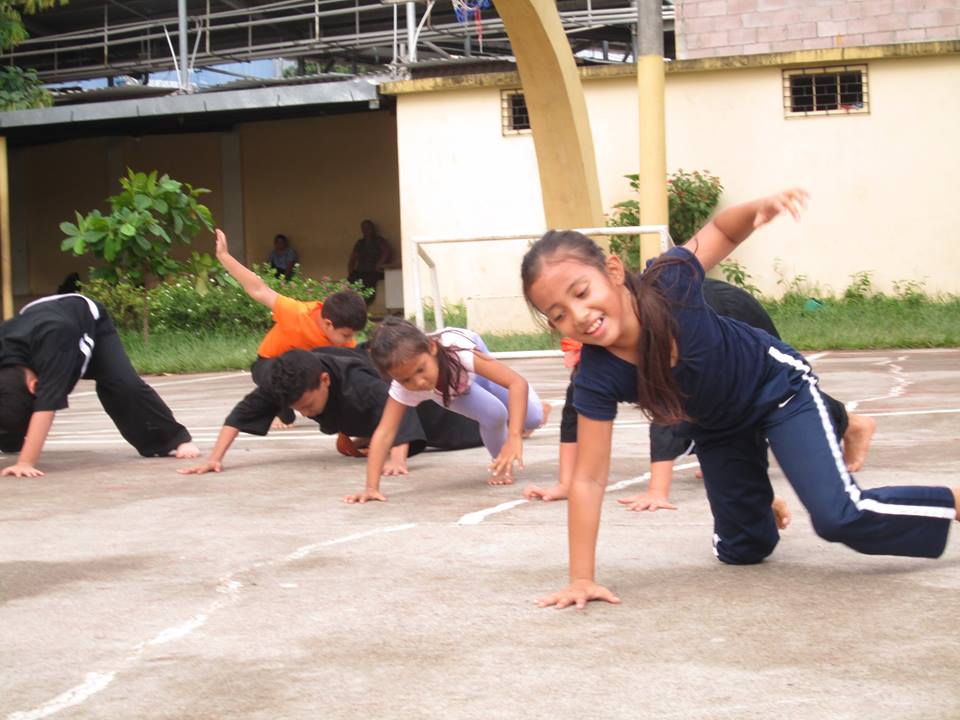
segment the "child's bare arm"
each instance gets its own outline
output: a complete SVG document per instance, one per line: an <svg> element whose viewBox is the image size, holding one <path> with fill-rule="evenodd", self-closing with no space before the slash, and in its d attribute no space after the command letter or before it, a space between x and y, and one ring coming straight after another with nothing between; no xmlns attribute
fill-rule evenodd
<svg viewBox="0 0 960 720"><path fill-rule="evenodd" d="M36 468L43 446L54 421L55 411L36 411L31 416L23 445L16 463L0 470L0 476L31 477L41 477L45 474Z"/></svg>
<svg viewBox="0 0 960 720"><path fill-rule="evenodd" d="M366 485L364 490L358 493L348 495L343 499L348 503L364 503L368 500L386 501L386 497L380 492L380 478L394 439L407 408L408 407L389 397L379 423L371 438L367 457L366 480Z"/></svg>
<svg viewBox="0 0 960 720"><path fill-rule="evenodd" d="M255 273L250 270L232 256L229 252L226 236L221 229L216 229L216 256L218 260L251 298L271 309L272 309L279 294L271 288Z"/></svg>
<svg viewBox="0 0 960 720"><path fill-rule="evenodd" d="M528 382L520 375L501 362L478 353L475 356L474 366L475 372L508 390L508 439L490 467L491 473L495 476L503 476L512 480L514 460L523 470L522 449L522 439L523 427L526 416L529 393Z"/></svg>
<svg viewBox="0 0 960 720"><path fill-rule="evenodd" d="M809 196L807 192L800 188L792 188L776 194L727 208L717 214L684 245L695 254L706 272L725 258L756 229L768 223L783 212L790 212L796 220L800 220L800 211L806 206Z"/></svg>
<svg viewBox="0 0 960 720"><path fill-rule="evenodd" d="M669 502L669 494L673 473L673 460L663 460L651 462L650 479L647 491L617 500L622 504L627 505L626 509L634 511L655 511L659 509L667 509L676 510L676 506Z"/></svg>
<svg viewBox="0 0 960 720"><path fill-rule="evenodd" d="M221 429L214 447L211 451L206 461L202 464L186 468L180 468L177 472L181 474L203 474L209 472L222 472L222 461L225 454L239 433L239 429L225 424Z"/></svg>
<svg viewBox="0 0 960 720"><path fill-rule="evenodd" d="M595 582L595 554L603 497L608 478L612 440L613 422L593 420L580 416L578 420L578 446L576 463L569 492L568 515L568 529L570 568L570 584L562 590L542 598L537 603L540 607L555 606L559 609L574 605L581 610L590 600L603 600L613 603L620 603L619 598L609 590Z"/></svg>

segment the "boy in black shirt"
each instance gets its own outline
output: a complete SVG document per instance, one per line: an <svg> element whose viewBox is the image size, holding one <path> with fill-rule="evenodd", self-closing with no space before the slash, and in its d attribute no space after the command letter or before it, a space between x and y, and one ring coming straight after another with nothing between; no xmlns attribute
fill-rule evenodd
<svg viewBox="0 0 960 720"><path fill-rule="evenodd" d="M0 476L37 477L44 475L36 465L57 411L68 407L68 396L80 378L95 380L98 398L124 438L143 456L163 456L175 451L178 458L196 457L199 453L185 427L178 423L159 395L138 376L128 359L112 322L102 305L80 294L48 296L25 306L18 315L0 325L0 451L19 452L18 462L1 470Z"/></svg>
<svg viewBox="0 0 960 720"><path fill-rule="evenodd" d="M198 474L223 471L222 459L240 432L265 436L279 408L292 407L318 424L322 433L362 437L370 437L378 425L387 401L389 385L378 373L366 352L356 349L327 346L310 350L292 349L275 358L262 360L253 378L258 387L251 392L230 412L206 461L199 465L177 470L182 474ZM390 458L383 471L385 475L407 474L406 460L429 447L446 450L479 447L482 443L477 422L432 403L423 403L417 407L408 409L395 438Z"/></svg>

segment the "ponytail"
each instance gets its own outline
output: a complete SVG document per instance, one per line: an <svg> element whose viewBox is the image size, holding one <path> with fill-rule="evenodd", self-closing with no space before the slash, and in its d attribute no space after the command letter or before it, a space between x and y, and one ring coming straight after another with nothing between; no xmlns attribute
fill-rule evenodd
<svg viewBox="0 0 960 720"><path fill-rule="evenodd" d="M676 345L677 329L676 322L670 310L669 302L657 286L656 282L665 267L674 261L658 261L639 277L627 272L625 278L626 286L633 296L633 307L639 319L640 333L638 344L637 389L637 404L646 416L653 422L664 425L673 425L689 419L683 408L683 397L672 371L673 349Z"/></svg>

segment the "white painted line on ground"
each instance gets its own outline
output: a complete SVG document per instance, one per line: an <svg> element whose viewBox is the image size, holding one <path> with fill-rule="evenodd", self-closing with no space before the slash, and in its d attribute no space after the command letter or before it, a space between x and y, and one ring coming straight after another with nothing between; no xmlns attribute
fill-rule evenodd
<svg viewBox="0 0 960 720"><path fill-rule="evenodd" d="M804 357L809 361L813 361L821 359L825 357L830 354L830 351L823 351Z"/></svg>
<svg viewBox="0 0 960 720"><path fill-rule="evenodd" d="M81 704L89 697L101 691L113 681L115 673L88 673L83 683L68 690L37 708L27 712L13 712L7 716L7 720L39 720L54 714L66 708Z"/></svg>
<svg viewBox="0 0 960 720"><path fill-rule="evenodd" d="M303 558L320 548L352 541L379 534L397 532L417 527L415 523L409 523L401 525L382 528L367 531L353 534L339 538L309 545L302 547L286 556L283 560L287 561L298 560Z"/></svg>
<svg viewBox="0 0 960 720"><path fill-rule="evenodd" d="M951 414L960 413L960 408L954 408L952 409L933 409L919 410L897 411L884 412L864 413L860 413L864 416L871 417L910 416L911 415L924 415Z"/></svg>
<svg viewBox="0 0 960 720"><path fill-rule="evenodd" d="M514 501L505 502L493 507L463 515L456 523L458 525L476 525L483 521L487 516L508 510L525 503L530 502L525 499L512 500Z"/></svg>
<svg viewBox="0 0 960 720"><path fill-rule="evenodd" d="M518 506L530 502L524 498L506 502L495 506L466 514L460 517L455 524L460 525L477 525L491 515L506 511ZM623 489L632 485L649 480L650 472L644 474L609 485L604 489L607 493ZM674 466L675 471L699 467L698 461Z"/></svg>
<svg viewBox="0 0 960 720"><path fill-rule="evenodd" d="M647 472L636 477L618 482L607 486L605 490L606 493L617 491L648 480L651 474ZM674 472L691 468L695 468L699 467L699 462L692 462L673 466Z"/></svg>
<svg viewBox="0 0 960 720"><path fill-rule="evenodd" d="M178 626L167 628L153 638L147 641L147 645L157 645L181 639L192 633L196 629L206 624L207 614L200 613L190 620Z"/></svg>
<svg viewBox="0 0 960 720"><path fill-rule="evenodd" d="M235 379L246 376L249 376L249 372L241 371L237 371L230 374L222 375L213 375L200 378L193 378L185 380L176 380L168 382L155 383L153 382L147 382L152 388L160 388L172 386L205 382L227 379ZM70 398L93 396L97 395L95 390L93 391L83 391L70 394Z"/></svg>
<svg viewBox="0 0 960 720"><path fill-rule="evenodd" d="M277 565L304 557L316 549L360 539L379 534L396 532L416 527L415 522L403 525L374 529L305 546L290 554L271 560L257 563L221 578L217 586L217 592L227 596L212 603L205 613L200 613L184 623L165 629L146 642L139 642L117 670L107 673L88 673L83 682L30 711L17 711L7 715L7 720L39 720L80 704L107 687L114 679L117 674L140 660L148 647L181 640L206 623L209 615L237 599L243 584L233 579L234 576L267 566Z"/></svg>

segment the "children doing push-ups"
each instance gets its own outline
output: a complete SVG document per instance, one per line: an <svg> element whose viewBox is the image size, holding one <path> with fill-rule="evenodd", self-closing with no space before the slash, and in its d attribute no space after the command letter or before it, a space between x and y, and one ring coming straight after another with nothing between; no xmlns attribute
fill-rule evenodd
<svg viewBox="0 0 960 720"><path fill-rule="evenodd" d="M379 490L381 469L406 408L431 400L478 422L482 440L492 459L490 484L509 484L513 482L513 463L517 461L522 469L522 434L543 425L548 408L522 376L489 356L482 338L470 331L450 328L429 336L407 321L388 317L376 330L369 344L370 356L381 373L392 380L387 403L381 420L370 441L365 489L344 499L350 503L387 499Z"/></svg>
<svg viewBox="0 0 960 720"><path fill-rule="evenodd" d="M908 486L862 489L849 472L815 374L800 353L767 333L717 314L703 302L704 273L730 254L752 232L786 211L798 218L808 193L793 189L722 210L684 246L669 250L638 278L626 272L617 256L605 257L598 245L577 232L550 232L533 245L524 258L521 273L526 298L560 333L585 344L574 381L574 402L578 415L578 447L568 504L570 579L568 586L537 601L540 606L583 607L590 600L621 601L595 580L595 552L603 495L609 470L613 424L618 402L634 402L654 421L668 426L686 421L695 441L714 522L713 550L720 561L732 564L759 563L772 552L779 538L766 462L768 441L782 470L809 513L817 535L864 553L937 558L943 551L960 499L960 488Z"/></svg>

